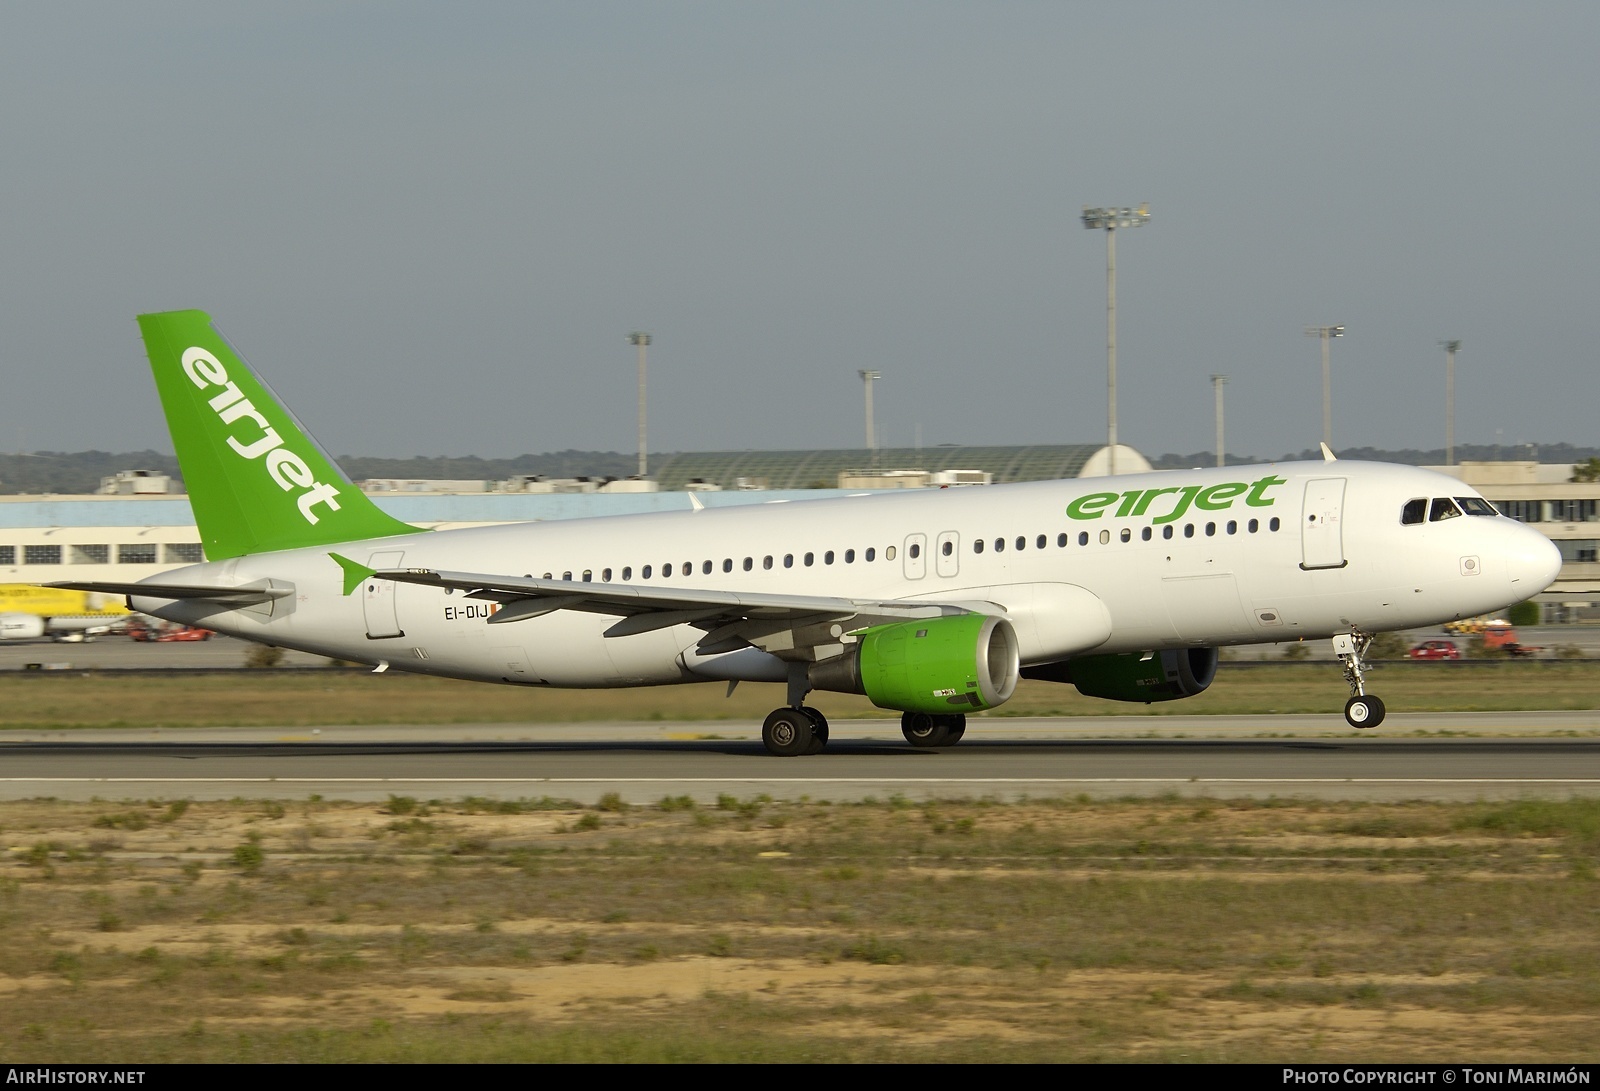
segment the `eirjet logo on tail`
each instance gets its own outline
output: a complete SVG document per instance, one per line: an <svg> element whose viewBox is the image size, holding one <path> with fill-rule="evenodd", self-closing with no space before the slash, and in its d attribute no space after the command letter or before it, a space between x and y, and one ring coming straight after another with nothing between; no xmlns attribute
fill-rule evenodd
<svg viewBox="0 0 1600 1091"><path fill-rule="evenodd" d="M317 480L304 459L283 445L283 439L264 415L228 376L225 366L208 350L195 346L184 350L181 359L183 370L194 385L202 391L220 387L222 392L209 398L207 403L223 424L232 425L243 419L252 420L262 433L243 444L237 432L227 437L228 446L241 457L248 460L262 459L268 476L282 491L302 490L296 501L301 515L309 524L316 525L321 517L311 509L318 503L325 504L331 512L340 510L338 487Z"/></svg>

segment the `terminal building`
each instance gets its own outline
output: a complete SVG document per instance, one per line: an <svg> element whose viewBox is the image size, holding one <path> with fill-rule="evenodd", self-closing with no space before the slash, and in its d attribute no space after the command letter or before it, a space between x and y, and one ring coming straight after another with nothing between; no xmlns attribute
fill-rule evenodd
<svg viewBox="0 0 1600 1091"><path fill-rule="evenodd" d="M515 478L502 482L373 481L360 483L380 508L409 524L434 529L687 509L694 503L713 506L824 498L880 488L946 487L1099 476L1109 469L1110 451L1093 445L1041 446L679 454L666 458L657 480ZM0 496L0 583L43 583L66 579L130 581L205 559L187 496L166 491L171 485L139 470L109 478L99 494L87 496ZM1453 467L1433 467L1476 488L1504 514L1544 531L1559 547L1564 561L1557 583L1539 597L1552 621L1576 616L1600 603L1600 482L1575 482L1572 466L1517 462L1465 462ZM1148 472L1151 464L1134 449L1119 446L1116 455L1118 473Z"/></svg>

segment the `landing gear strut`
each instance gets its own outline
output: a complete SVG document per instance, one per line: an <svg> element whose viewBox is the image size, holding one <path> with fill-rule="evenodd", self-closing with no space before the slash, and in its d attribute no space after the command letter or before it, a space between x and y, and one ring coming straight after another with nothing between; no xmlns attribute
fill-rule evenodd
<svg viewBox="0 0 1600 1091"><path fill-rule="evenodd" d="M965 714L942 715L917 712L904 712L902 716L902 731L905 738L913 747L930 748L950 746L958 742L964 734L966 723Z"/></svg>
<svg viewBox="0 0 1600 1091"><path fill-rule="evenodd" d="M1363 657L1372 640L1372 635L1352 626L1350 633L1337 635L1332 638L1334 652L1342 664L1345 678L1350 687L1352 695L1345 705L1344 714L1348 723L1357 729L1373 728L1382 723L1386 710L1382 700L1365 692Z"/></svg>
<svg viewBox="0 0 1600 1091"><path fill-rule="evenodd" d="M802 704L811 687L804 663L790 664L788 683L789 706L772 711L763 724L762 737L765 748L774 756L796 756L820 753L826 745L829 735L829 725L824 715L818 709Z"/></svg>

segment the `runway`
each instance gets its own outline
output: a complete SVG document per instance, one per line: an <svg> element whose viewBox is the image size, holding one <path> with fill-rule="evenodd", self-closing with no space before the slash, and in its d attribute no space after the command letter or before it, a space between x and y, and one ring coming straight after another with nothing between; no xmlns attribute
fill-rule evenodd
<svg viewBox="0 0 1600 1091"><path fill-rule="evenodd" d="M428 799L548 797L591 804L612 791L636 805L684 794L706 804L720 797L829 800L1087 796L1098 798L1155 795L1394 800L1600 797L1600 713L1396 714L1375 734L1349 732L1338 717L1198 717L986 720L976 723L960 746L933 752L906 746L891 721L837 722L826 754L781 760L762 751L757 725L722 722L694 724L503 725L91 731L9 734L0 746L0 798L131 799L322 798L368 800L400 795Z"/></svg>

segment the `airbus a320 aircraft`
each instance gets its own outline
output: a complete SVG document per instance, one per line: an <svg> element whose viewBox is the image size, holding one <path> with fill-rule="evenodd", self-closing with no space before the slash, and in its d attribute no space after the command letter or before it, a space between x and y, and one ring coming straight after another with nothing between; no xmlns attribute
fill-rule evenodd
<svg viewBox="0 0 1600 1091"><path fill-rule="evenodd" d="M804 700L813 689L866 694L879 707L901 711L904 736L914 746L948 746L962 738L968 713L1004 704L1022 676L1071 684L1089 696L1150 703L1200 694L1213 680L1220 646L1331 637L1352 691L1344 715L1357 728L1381 722L1385 706L1365 689L1362 656L1374 632L1427 625L1497 610L1542 592L1559 572L1559 552L1545 536L1510 519L1456 479L1415 468L1331 460L879 495L431 532L392 519L355 488L198 310L140 316L139 321L208 561L129 584L52 584L127 595L134 610L268 644L413 672L526 686L623 687L715 680L785 682L788 700L762 726L766 749L783 756L820 752L829 737L827 720Z"/></svg>

